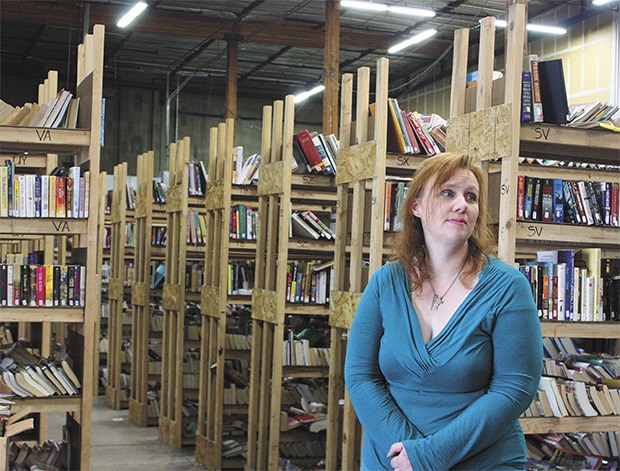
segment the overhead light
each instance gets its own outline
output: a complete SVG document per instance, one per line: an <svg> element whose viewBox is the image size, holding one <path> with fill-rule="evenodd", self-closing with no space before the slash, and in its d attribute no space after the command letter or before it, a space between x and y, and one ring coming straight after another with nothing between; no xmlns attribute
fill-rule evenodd
<svg viewBox="0 0 620 471"><path fill-rule="evenodd" d="M294 102L294 103L298 103L303 101L310 97L311 96L317 94L321 92L325 89L325 85L320 85L318 86L305 92L295 95Z"/></svg>
<svg viewBox="0 0 620 471"><path fill-rule="evenodd" d="M432 10L399 6L388 5L382 3L348 0L341 0L341 6L351 8L371 11L380 12L389 12L397 14L413 16L418 16L431 17L435 16L435 12Z"/></svg>
<svg viewBox="0 0 620 471"><path fill-rule="evenodd" d="M123 28L127 26L138 16L147 8L147 4L142 1L138 1L117 23L117 27Z"/></svg>
<svg viewBox="0 0 620 471"><path fill-rule="evenodd" d="M429 29L410 38L402 42L395 45L388 49L388 53L392 54L397 52L412 45L419 43L431 37L437 33L437 30L433 29Z"/></svg>
<svg viewBox="0 0 620 471"><path fill-rule="evenodd" d="M593 0L592 4L598 6L603 5L609 3L614 0Z"/></svg>
<svg viewBox="0 0 620 471"><path fill-rule="evenodd" d="M526 29L529 31L545 33L561 35L566 34L567 30L563 28L559 27L551 26L536 24L527 24ZM495 23L497 27L506 27L507 25L506 21L497 19Z"/></svg>

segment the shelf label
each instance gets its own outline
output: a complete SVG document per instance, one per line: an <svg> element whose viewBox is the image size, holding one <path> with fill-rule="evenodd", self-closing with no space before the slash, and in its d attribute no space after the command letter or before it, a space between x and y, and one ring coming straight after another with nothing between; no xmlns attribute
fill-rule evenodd
<svg viewBox="0 0 620 471"><path fill-rule="evenodd" d="M13 163L17 166L21 166L26 165L27 157L27 156L14 155L12 158Z"/></svg>
<svg viewBox="0 0 620 471"><path fill-rule="evenodd" d="M543 226L539 226L531 225L527 227L528 235L528 237L541 237L543 233Z"/></svg>
<svg viewBox="0 0 620 471"><path fill-rule="evenodd" d="M70 224L66 221L51 221L57 233L58 232L66 232L71 233L69 225Z"/></svg>
<svg viewBox="0 0 620 471"><path fill-rule="evenodd" d="M307 241L299 241L299 247L302 248L306 248L308 245Z"/></svg>
<svg viewBox="0 0 620 471"><path fill-rule="evenodd" d="M43 142L46 141L50 142L52 141L51 137L51 133L49 129L36 129L35 131L38 137L39 141Z"/></svg>
<svg viewBox="0 0 620 471"><path fill-rule="evenodd" d="M410 157L408 156L398 156L397 159L397 165L400 166L410 166Z"/></svg>
<svg viewBox="0 0 620 471"><path fill-rule="evenodd" d="M535 139L537 140L541 139L548 140L550 131L550 128L539 127L535 127Z"/></svg>
<svg viewBox="0 0 620 471"><path fill-rule="evenodd" d="M306 184L312 184L313 180L313 176L303 176L302 179L303 183Z"/></svg>

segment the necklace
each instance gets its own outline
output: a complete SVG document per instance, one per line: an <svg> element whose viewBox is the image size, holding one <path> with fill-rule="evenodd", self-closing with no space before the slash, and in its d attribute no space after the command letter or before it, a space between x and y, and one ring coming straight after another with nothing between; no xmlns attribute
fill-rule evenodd
<svg viewBox="0 0 620 471"><path fill-rule="evenodd" d="M434 295L431 307L431 310L438 310L440 306L444 303L444 298L450 290L458 278L464 268L465 264L463 265L453 280L441 297L437 295L429 277L429 283L433 291L433 295Z"/></svg>

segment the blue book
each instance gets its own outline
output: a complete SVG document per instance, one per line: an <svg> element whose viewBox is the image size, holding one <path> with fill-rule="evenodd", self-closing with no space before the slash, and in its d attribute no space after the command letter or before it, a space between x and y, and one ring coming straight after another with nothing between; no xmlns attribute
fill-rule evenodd
<svg viewBox="0 0 620 471"><path fill-rule="evenodd" d="M565 320L575 320L575 310L573 305L574 295L575 297L574 287L575 250L558 250L558 263L566 263L565 292Z"/></svg>
<svg viewBox="0 0 620 471"><path fill-rule="evenodd" d="M564 223L564 198L563 183L562 179L558 178L552 178L553 194L553 223Z"/></svg>
<svg viewBox="0 0 620 471"><path fill-rule="evenodd" d="M525 187L524 210L524 220L531 220L532 218L533 203L534 197L534 184L535 178L527 176L525 178Z"/></svg>

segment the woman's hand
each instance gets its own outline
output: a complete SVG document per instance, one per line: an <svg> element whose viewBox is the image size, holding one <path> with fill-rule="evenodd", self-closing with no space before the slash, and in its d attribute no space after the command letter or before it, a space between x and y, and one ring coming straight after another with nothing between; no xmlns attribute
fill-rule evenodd
<svg viewBox="0 0 620 471"><path fill-rule="evenodd" d="M401 471L412 471L412 467L410 462L405 448L402 442L397 442L392 445L387 455L389 457L394 456L390 463L394 470Z"/></svg>

